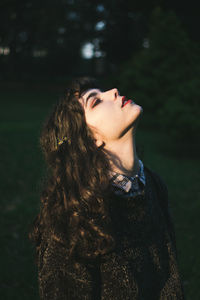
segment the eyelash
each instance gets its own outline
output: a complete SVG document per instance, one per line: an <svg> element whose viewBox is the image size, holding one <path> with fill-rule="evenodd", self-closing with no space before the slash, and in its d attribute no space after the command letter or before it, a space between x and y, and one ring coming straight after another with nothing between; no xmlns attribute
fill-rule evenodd
<svg viewBox="0 0 200 300"><path fill-rule="evenodd" d="M96 106L97 104L98 103L102 101L98 98L97 97L94 101L94 105L93 103L92 108Z"/></svg>

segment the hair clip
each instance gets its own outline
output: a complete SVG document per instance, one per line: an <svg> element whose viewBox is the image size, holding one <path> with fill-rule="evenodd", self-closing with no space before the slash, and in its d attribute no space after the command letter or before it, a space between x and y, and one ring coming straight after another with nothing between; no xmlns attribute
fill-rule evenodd
<svg viewBox="0 0 200 300"><path fill-rule="evenodd" d="M65 141L67 140L67 137L63 137L65 138L59 139L60 138L57 139L58 143L58 145L60 145Z"/></svg>

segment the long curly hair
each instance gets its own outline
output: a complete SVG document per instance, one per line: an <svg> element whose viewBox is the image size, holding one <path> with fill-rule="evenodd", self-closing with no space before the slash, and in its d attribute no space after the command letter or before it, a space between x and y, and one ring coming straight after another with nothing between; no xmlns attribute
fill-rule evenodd
<svg viewBox="0 0 200 300"><path fill-rule="evenodd" d="M95 79L87 77L83 77L73 80L66 90L64 97L59 100L45 122L41 130L40 141L41 148L44 155L47 166L47 175L43 185L40 198L41 202L40 210L34 222L33 227L29 234L29 238L33 241L36 246L36 259L38 256L42 239L51 238L64 245L69 252L69 256L78 251L79 254L87 258L94 258L101 254L104 254L113 248L115 243L110 225L108 196L109 194L109 172L110 167L108 159L103 151L102 147L98 148L95 143L95 139L91 130L86 124L84 110L82 106L78 100L85 91L91 88L97 88L102 89Z"/></svg>

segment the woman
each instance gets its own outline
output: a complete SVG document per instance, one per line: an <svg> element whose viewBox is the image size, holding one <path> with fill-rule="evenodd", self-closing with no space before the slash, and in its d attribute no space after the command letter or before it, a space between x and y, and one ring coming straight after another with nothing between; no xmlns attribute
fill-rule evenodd
<svg viewBox="0 0 200 300"><path fill-rule="evenodd" d="M100 87L94 79L84 77L73 81L66 91L65 97L58 103L44 125L40 140L42 149L48 166L48 178L41 196L41 209L36 219L31 237L35 241L38 267L40 298L45 299L90 300L179 299L184 299L183 291L178 269L174 230L168 209L167 188L159 176L144 165L137 155L135 140L136 127L142 111L141 107L125 97L120 95L117 89L105 90Z"/></svg>

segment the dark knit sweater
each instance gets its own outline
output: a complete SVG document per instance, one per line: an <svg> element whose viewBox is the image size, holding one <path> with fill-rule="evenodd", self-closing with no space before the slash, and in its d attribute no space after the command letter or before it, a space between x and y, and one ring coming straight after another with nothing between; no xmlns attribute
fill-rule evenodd
<svg viewBox="0 0 200 300"><path fill-rule="evenodd" d="M145 167L146 186L145 184L144 195L139 195L134 197L124 198L111 193L110 202L110 214L113 226L113 230L116 243L116 247L111 252L101 256L94 262L87 262L80 259L75 265L68 260L65 249L55 241L43 241L40 253L38 267L40 296L42 300L136 300L167 300L184 299L183 290L181 281L178 269L175 236L173 224L169 211L167 189L160 177L154 172Z"/></svg>

